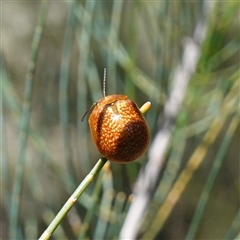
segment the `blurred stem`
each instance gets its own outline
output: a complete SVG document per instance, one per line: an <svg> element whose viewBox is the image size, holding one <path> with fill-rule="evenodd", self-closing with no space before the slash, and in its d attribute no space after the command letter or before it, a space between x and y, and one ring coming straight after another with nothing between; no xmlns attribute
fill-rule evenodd
<svg viewBox="0 0 240 240"><path fill-rule="evenodd" d="M223 141L220 147L217 155L214 162L213 166L209 175L206 183L201 195L195 212L188 232L186 238L187 240L196 239L195 235L200 222L202 216L209 197L211 189L212 189L214 183L218 172L221 166L224 159L226 153L233 137L239 122L239 117L236 113L236 115L232 120L227 131Z"/></svg>
<svg viewBox="0 0 240 240"><path fill-rule="evenodd" d="M238 91L239 87L239 79L237 79L223 102L222 107L218 115L215 119L196 150L195 151L188 162L185 169L181 173L173 186L166 199L157 213L155 218L145 234L140 239L154 239L157 234L162 228L182 194L193 175L203 161L207 153L209 147L216 139L220 133L227 118L232 111L231 111L236 105L238 101L239 95Z"/></svg>
<svg viewBox="0 0 240 240"><path fill-rule="evenodd" d="M70 197L64 205L50 224L44 232L39 239L40 240L45 240L49 239L57 227L61 222L66 215L73 206L77 200L81 195L87 187L90 184L100 171L108 160L107 158L103 157L95 164L95 165L90 172L83 180L78 187ZM151 104L150 102L146 102L140 109L140 112L143 114L147 112L150 108Z"/></svg>
<svg viewBox="0 0 240 240"><path fill-rule="evenodd" d="M96 182L93 192L92 196L93 202L93 203L91 207L87 212L82 223L79 236L78 235L78 240L85 239L87 239L87 235L86 235L88 230L90 226L90 222L92 219L96 211L97 207L97 203L99 200L99 195L101 191L102 181L103 176L103 172L101 172Z"/></svg>
<svg viewBox="0 0 240 240"><path fill-rule="evenodd" d="M42 0L41 7L38 19L33 38L31 50L31 55L29 63L25 80L25 92L23 106L22 116L20 129L19 144L19 153L16 167L15 172L15 177L13 185L13 190L11 202L10 213L10 239L17 239L18 237L17 231L18 227L18 220L19 208L20 196L22 188L23 169L25 160L26 147L28 138L29 123L32 99L33 90L34 76L36 68L36 64L38 56L41 37L42 37L43 28L45 21L47 11L48 1L46 0Z"/></svg>
<svg viewBox="0 0 240 240"><path fill-rule="evenodd" d="M70 10L68 14L67 26L66 27L64 39L64 43L62 59L60 75L59 99L60 113L60 119L62 127L65 152L65 158L68 169L69 176L74 180L74 176L75 174L73 166L71 146L71 142L69 130L69 125L68 102L68 96L69 76L70 58L72 46L73 28L74 30L76 20L74 12L73 12L76 5L76 3L71 1L70 6Z"/></svg>
<svg viewBox="0 0 240 240"><path fill-rule="evenodd" d="M78 150L78 156L81 156L81 170L84 176L88 172L91 167L90 164L88 151L83 151L88 148L88 143L86 135L87 135L87 126L86 122L82 123L82 114L87 108L87 95L88 97L87 88L86 69L89 69L89 61L91 52L90 45L91 41L92 23L94 15L94 11L96 3L95 1L85 1L85 7L82 14L78 14L80 15L82 24L81 33L79 33L78 47L79 49L79 58L77 88L77 120L78 142L79 147ZM81 8L81 4L78 5L79 13Z"/></svg>
<svg viewBox="0 0 240 240"><path fill-rule="evenodd" d="M223 239L226 240L232 239L237 240L239 240L240 238L239 226L240 222L240 209L239 209L229 229L228 230L227 234L226 235ZM238 235L238 236L235 235L239 234Z"/></svg>
<svg viewBox="0 0 240 240"><path fill-rule="evenodd" d="M240 231L237 236L235 236L237 237L233 239L235 240L239 240L240 238Z"/></svg>
<svg viewBox="0 0 240 240"><path fill-rule="evenodd" d="M105 171L102 181L103 188L101 189L103 190L100 205L98 214L98 218L95 229L93 237L93 239L109 239L106 237L106 233L110 219L111 213L111 209L114 196L113 182L113 178L112 173L110 169L110 164L104 169Z"/></svg>
<svg viewBox="0 0 240 240"><path fill-rule="evenodd" d="M184 152L187 139L186 135L186 131L176 129L176 131L174 131L172 139L173 139L171 150L169 153L168 162L167 160L165 171L164 169L163 175L161 179L161 181L154 194L151 203L149 204L149 208L150 210L143 221L142 226L142 232L144 232L148 229L151 222L159 208L159 207L164 201L164 200L171 189L172 186L174 182L177 177L177 175L181 166L181 162Z"/></svg>
<svg viewBox="0 0 240 240"><path fill-rule="evenodd" d="M119 36L119 31L121 19L121 15L122 11L123 1L113 1L110 29L109 31L108 40L111 46L115 48L117 48L119 39L118 34ZM117 77L116 76L116 59L114 55L112 53L112 48L109 48L107 54L107 65L108 75L111 76L111 81L108 82L108 89L111 89L111 92L115 93L117 91L116 86Z"/></svg>

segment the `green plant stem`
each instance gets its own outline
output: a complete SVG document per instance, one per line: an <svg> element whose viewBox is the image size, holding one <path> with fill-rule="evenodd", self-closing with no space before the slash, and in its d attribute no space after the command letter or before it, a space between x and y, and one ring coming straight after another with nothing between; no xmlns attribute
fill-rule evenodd
<svg viewBox="0 0 240 240"><path fill-rule="evenodd" d="M109 239L106 237L107 227L108 229L108 224L110 221L110 217L112 204L114 196L113 182L113 178L111 170L110 171L109 167L104 169L105 170L102 181L102 195L98 214L98 218L95 229L93 237L93 239Z"/></svg>
<svg viewBox="0 0 240 240"><path fill-rule="evenodd" d="M234 219L225 236L225 237L222 239L227 240L231 239L238 240L240 239L239 224L240 226L240 209L239 209Z"/></svg>
<svg viewBox="0 0 240 240"><path fill-rule="evenodd" d="M112 11L111 18L110 30L109 31L108 40L116 49L118 45L119 38L118 36L120 27L121 19L121 15L122 11L123 3L122 1L113 1ZM111 76L111 81L108 82L108 89L111 89L111 92L117 92L116 84L117 80L116 74L117 64L115 56L112 54L112 50L113 49L109 48L107 54L107 65L108 75Z"/></svg>
<svg viewBox="0 0 240 240"><path fill-rule="evenodd" d="M25 81L26 83L25 87L25 91L21 123L20 129L19 144L19 153L15 173L15 177L13 185L13 191L11 200L10 215L10 239L18 239L18 235L17 231L18 227L18 220L19 208L20 196L22 188L23 170L25 159L26 148L28 136L29 124L30 115L33 89L34 77L39 50L40 42L42 35L43 28L45 21L48 3L49 1L43 0L41 4L41 8L38 19L37 25L35 29L32 45L31 57L29 62Z"/></svg>
<svg viewBox="0 0 240 240"><path fill-rule="evenodd" d="M87 212L82 223L81 227L81 231L78 237L78 240L87 239L87 232L90 226L90 222L92 219L97 208L97 202L99 201L99 197L102 187L102 180L104 172L101 172L96 182L93 192L92 196L93 202L92 206L91 207Z"/></svg>
<svg viewBox="0 0 240 240"><path fill-rule="evenodd" d="M102 168L107 161L108 160L104 157L100 159L99 160L90 172L84 179L78 187L70 197L61 209L48 227L44 232L39 239L40 240L45 240L49 239L52 234L62 220L73 206L77 200L84 191L86 188L93 180Z"/></svg>
<svg viewBox="0 0 240 240"><path fill-rule="evenodd" d="M233 137L239 122L239 116L235 116L231 122L221 145L219 149L219 151L216 157L212 168L207 180L206 185L205 185L201 195L196 209L189 229L185 240L189 240L196 239L196 235L197 229L198 228L205 208L209 198L211 189L212 189L214 183L220 168L221 167L226 153Z"/></svg>
<svg viewBox="0 0 240 240"><path fill-rule="evenodd" d="M154 239L165 223L169 217L172 211L186 187L195 172L203 161L207 153L208 147L215 141L224 125L227 118L232 111L232 108L236 107L239 96L238 90L239 88L239 79L237 79L228 94L224 100L221 108L219 114L212 123L209 129L203 138L202 142L200 143L198 147L192 155L186 166L182 171L179 176L169 193L164 202L158 211L152 223L146 232L142 235L141 239Z"/></svg>
<svg viewBox="0 0 240 240"><path fill-rule="evenodd" d="M86 111L87 107L87 95L88 97L87 84L88 80L86 78L86 69L88 68L90 59L91 51L90 47L91 43L92 21L93 21L96 3L95 1L86 1L85 6L83 11L80 15L82 24L81 31L78 35L79 35L78 43L79 55L78 74L77 79L77 121L78 141L78 145L81 146L78 150L78 156L81 156L81 171L84 176L91 168L89 159L90 159L88 151L83 151L83 149L87 149L88 144L86 137L79 137L87 135L87 126L86 122L82 123L82 115L83 111ZM78 8L81 8L82 4L78 4Z"/></svg>
<svg viewBox="0 0 240 240"><path fill-rule="evenodd" d="M39 239L40 240L48 240L62 220L73 206L77 200L81 195L87 187L93 180L97 175L108 160L107 158L103 157L95 164L95 165L88 175L83 180L78 187L70 197L47 228L44 232ZM146 113L149 109L151 105L151 102L147 102L139 109L142 114Z"/></svg>
<svg viewBox="0 0 240 240"><path fill-rule="evenodd" d="M63 52L61 65L59 87L59 105L60 121L63 133L63 137L65 154L65 158L68 170L69 177L75 182L75 173L73 165L72 156L72 151L70 146L71 138L70 140L69 121L68 96L69 77L69 73L72 45L72 41L76 20L74 10L76 7L76 2L70 2L70 6L68 16L67 24L65 32Z"/></svg>

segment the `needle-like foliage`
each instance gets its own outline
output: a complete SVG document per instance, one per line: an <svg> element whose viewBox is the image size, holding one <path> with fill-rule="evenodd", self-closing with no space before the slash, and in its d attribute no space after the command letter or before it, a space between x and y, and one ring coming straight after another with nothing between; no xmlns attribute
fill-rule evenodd
<svg viewBox="0 0 240 240"><path fill-rule="evenodd" d="M239 235L239 157L239 142L240 43L239 3L232 1L42 1L2 1L1 6L1 149L1 222L0 239L37 239L48 228L61 209L80 184L80 190L74 198L78 198L75 204L69 204L55 227L52 239L217 239L237 239ZM106 94L124 94L141 106L147 101L151 101L151 108L145 115L151 131L151 140L149 151L137 161L124 165L103 161L94 173L95 180L89 178L100 156L91 139L88 123L88 115L82 120L85 112L103 96L103 71L107 67Z"/></svg>

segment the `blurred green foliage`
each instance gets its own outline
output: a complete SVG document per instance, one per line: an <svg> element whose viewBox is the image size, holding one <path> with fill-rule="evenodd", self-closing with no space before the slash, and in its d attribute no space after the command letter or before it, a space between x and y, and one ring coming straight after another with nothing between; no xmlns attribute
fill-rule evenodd
<svg viewBox="0 0 240 240"><path fill-rule="evenodd" d="M30 123L28 124L29 132L25 158L18 224L18 239L37 239L80 182L93 166L100 156L93 144L89 132L87 117L81 123L81 118L94 102L102 97L103 68L107 66L107 94L126 94L140 106L149 99L153 105L146 116L153 138L162 119L162 111L171 87L173 73L182 57L182 51L185 38L191 36L202 7L202 1L132 1L128 2L110 1L50 1L36 64L36 71L33 77L34 85L32 90ZM159 177L159 184L154 195L142 229L142 234L152 223L155 215L175 181L215 119L220 118L219 111L233 84L239 88L240 80L240 28L239 23L240 5L235 1L216 2L215 8L208 21L208 30L196 71L192 77L173 133L171 145L166 156L164 168ZM191 181L164 227L159 233L156 239L194 239L234 239L239 231L239 150L239 127L238 122L232 130L228 130L232 122L239 118L239 92L229 99L234 102L219 136L211 145L207 146L207 156ZM31 45L41 2L17 1L2 3L1 82L3 100L2 141L2 162L1 173L2 177L1 212L1 239L9 239L10 205L15 175L16 164L20 151L21 142L19 142L20 124L24 105L25 77L31 53ZM98 177L85 192L53 235L53 239L117 239L132 199L132 191L140 169L147 161L147 153L139 160L127 165L112 164L104 169ZM209 195L202 217L198 210L204 204L201 196L202 192ZM195 236L190 234L196 223L195 213L200 217ZM216 164L221 164L216 172L212 172Z"/></svg>

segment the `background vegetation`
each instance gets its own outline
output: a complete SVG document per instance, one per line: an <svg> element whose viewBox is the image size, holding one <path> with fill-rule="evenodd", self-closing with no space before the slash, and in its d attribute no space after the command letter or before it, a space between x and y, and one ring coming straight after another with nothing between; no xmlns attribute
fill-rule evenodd
<svg viewBox="0 0 240 240"><path fill-rule="evenodd" d="M15 1L1 3L1 81L3 105L3 117L1 123L1 239L37 239L48 225L64 203L101 156L94 147L89 132L87 117L81 122L82 116L92 104L102 97L103 68L107 66L107 94L125 94L140 106L149 99L153 105L146 115L153 140L164 119L163 110L171 89L173 75L182 58L182 52L186 38L191 37L202 10L203 1L133 1L129 2L113 1L53 1L42 3L38 1ZM203 43L200 47L200 56L196 70L191 77L181 109L176 119L171 139L155 189L146 213L140 223L139 238L162 239L237 239L240 230L239 193L239 100L240 28L239 24L240 4L233 1L216 2L214 10L207 17L207 32ZM126 215L133 199L133 189L139 174L148 161L147 152L141 159L127 165L107 164L96 180L90 185L53 235L52 239L118 239ZM194 154L199 149L206 152L206 156L191 178L180 198L162 228L156 224L163 217L159 211L166 201L166 197ZM215 131L213 123L217 121L223 122L218 136L209 144L203 144L204 134Z"/></svg>

